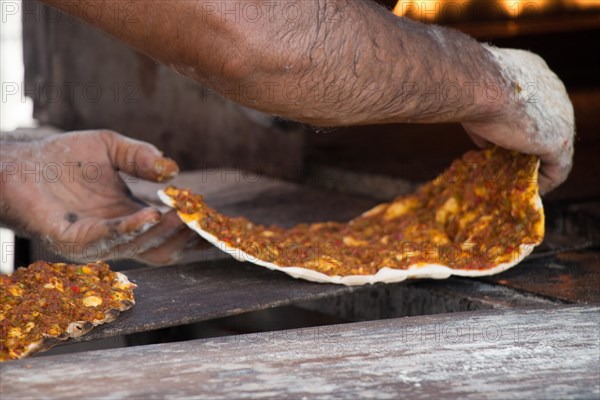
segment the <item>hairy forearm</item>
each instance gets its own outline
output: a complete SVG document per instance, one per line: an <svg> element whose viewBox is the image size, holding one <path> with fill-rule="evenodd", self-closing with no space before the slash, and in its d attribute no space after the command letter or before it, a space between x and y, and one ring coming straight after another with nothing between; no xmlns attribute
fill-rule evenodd
<svg viewBox="0 0 600 400"><path fill-rule="evenodd" d="M454 30L422 24L393 16L391 12L370 1L302 0L246 2L242 1L193 1L189 0L155 1L130 0L126 1L78 0L69 2L44 0L89 22L192 79L209 85L218 92L244 105L269 113L317 125L342 125L399 122L425 122L474 121L493 118L501 107L494 92L508 90L508 82L503 81L496 64L483 45ZM91 7L102 9L101 13L86 12ZM484 87L491 84L492 94L486 93Z"/></svg>

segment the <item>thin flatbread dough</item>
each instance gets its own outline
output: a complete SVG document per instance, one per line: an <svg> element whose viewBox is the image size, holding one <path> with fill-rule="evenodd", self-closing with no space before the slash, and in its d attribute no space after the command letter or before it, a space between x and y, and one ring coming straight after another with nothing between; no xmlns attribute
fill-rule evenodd
<svg viewBox="0 0 600 400"><path fill-rule="evenodd" d="M468 152L434 180L423 185L414 193L377 206L347 223L333 222L301 224L289 229L252 223L245 218L224 216L206 205L201 195L171 187L159 192L159 196L164 203L176 209L180 218L192 229L215 246L239 260L249 262L310 281L351 285L381 282L398 282L410 278L430 278L443 279L453 275L475 277L499 273L519 263L544 239L544 213L537 182L539 161L536 157L496 148Z"/></svg>

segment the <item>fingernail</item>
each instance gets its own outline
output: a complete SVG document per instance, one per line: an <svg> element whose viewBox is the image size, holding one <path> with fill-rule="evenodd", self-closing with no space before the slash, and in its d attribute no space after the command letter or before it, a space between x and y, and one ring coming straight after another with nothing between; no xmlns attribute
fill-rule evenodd
<svg viewBox="0 0 600 400"><path fill-rule="evenodd" d="M154 164L154 171L158 174L157 181L161 182L167 179L170 179L177 175L179 171L179 168L175 161L169 158L161 158L156 160Z"/></svg>

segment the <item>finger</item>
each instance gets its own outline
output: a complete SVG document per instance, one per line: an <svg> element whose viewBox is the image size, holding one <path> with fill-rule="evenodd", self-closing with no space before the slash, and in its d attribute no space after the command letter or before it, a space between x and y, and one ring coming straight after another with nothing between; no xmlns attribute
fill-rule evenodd
<svg viewBox="0 0 600 400"><path fill-rule="evenodd" d="M564 182L567 178L573 166L573 147L571 146L558 153L548 154L544 154L540 156L541 166L540 166L538 182L541 194L546 194Z"/></svg>
<svg viewBox="0 0 600 400"><path fill-rule="evenodd" d="M175 263L178 260L185 254L187 250L198 246L201 239L196 232L188 229L184 229L176 234L171 238L158 247L147 250L147 251L137 255L136 259L149 264L158 265L167 265Z"/></svg>
<svg viewBox="0 0 600 400"><path fill-rule="evenodd" d="M133 242L136 247L138 253L142 253L152 248L159 247L173 236L183 230L188 230L187 226L184 224L178 216L175 210L173 210L162 215L160 222L143 234L137 237Z"/></svg>
<svg viewBox="0 0 600 400"><path fill-rule="evenodd" d="M113 243L113 247L128 242L145 233L159 222L161 218L160 211L154 208L147 207L127 216L110 219L103 222L104 235L102 235L105 241Z"/></svg>
<svg viewBox="0 0 600 400"><path fill-rule="evenodd" d="M558 165L554 164L549 164L542 162L541 166L538 176L538 182L540 194L544 195L551 191L565 181L569 173L569 169L562 168Z"/></svg>
<svg viewBox="0 0 600 400"><path fill-rule="evenodd" d="M112 131L103 131L101 135L107 146L110 158L114 166L130 175L143 179L160 182L171 178L177 175L179 169L174 160L162 156L162 153L154 146L148 143L128 138Z"/></svg>
<svg viewBox="0 0 600 400"><path fill-rule="evenodd" d="M152 208L145 208L127 216L108 219L83 219L77 226L76 239L74 243L69 242L69 246L66 250L73 254L76 258L94 261L100 259L112 259L118 257L115 252L119 245L130 242L138 236L142 234L158 223L160 219L160 212Z"/></svg>

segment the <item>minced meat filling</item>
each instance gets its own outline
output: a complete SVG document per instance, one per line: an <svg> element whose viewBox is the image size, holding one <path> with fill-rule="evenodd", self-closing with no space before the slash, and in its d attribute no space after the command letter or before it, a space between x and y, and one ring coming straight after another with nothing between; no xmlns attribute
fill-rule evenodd
<svg viewBox="0 0 600 400"><path fill-rule="evenodd" d="M348 223L330 222L298 225L290 229L255 224L245 218L233 218L220 214L205 204L203 197L189 191L169 187L164 192L174 200L174 205L186 221L197 221L201 229L215 236L229 246L242 251L249 256L281 266L294 266L308 268L329 275L370 275L385 267L400 269L429 264L442 264L454 269L482 270L512 261L522 253L522 247L538 245L543 239L543 210L535 201L537 197L537 157L508 151L498 148L469 152L433 181L427 183L411 195L398 197L394 201L376 207Z"/></svg>
<svg viewBox="0 0 600 400"><path fill-rule="evenodd" d="M118 282L117 274L111 271L108 265L100 261L85 265L76 265L38 261L25 268L18 268L13 275L0 275L0 361L18 358L25 352L30 344L38 342L46 335L58 337L65 334L70 323L78 321L97 322L105 319L107 310L122 309L122 301L133 301L132 285L126 288Z"/></svg>

